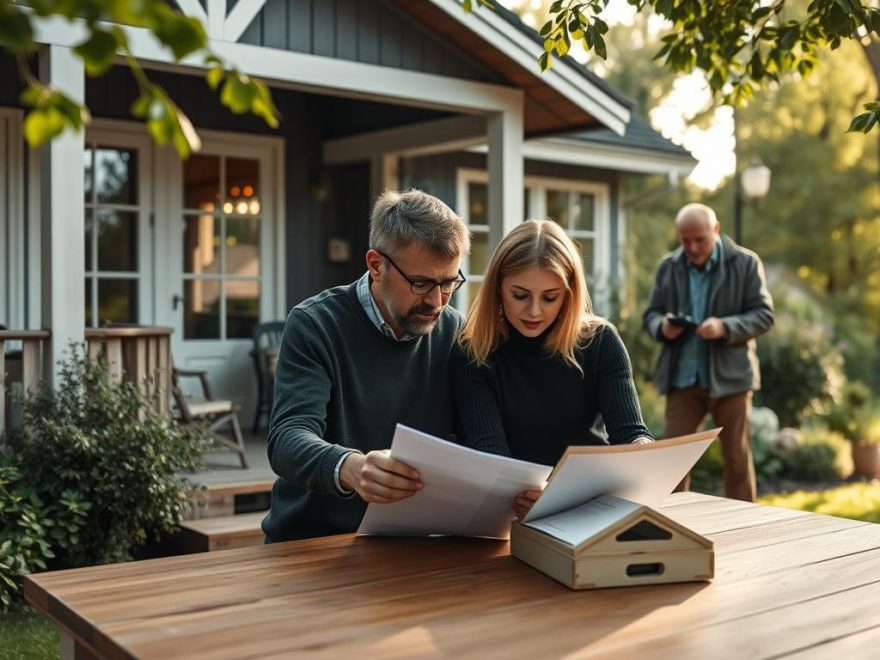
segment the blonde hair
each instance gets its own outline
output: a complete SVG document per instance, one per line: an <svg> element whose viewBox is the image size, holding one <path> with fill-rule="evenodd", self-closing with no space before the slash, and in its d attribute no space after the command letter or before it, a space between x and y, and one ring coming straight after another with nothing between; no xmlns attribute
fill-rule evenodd
<svg viewBox="0 0 880 660"><path fill-rule="evenodd" d="M484 366L490 353L508 338L507 323L503 317L501 291L501 283L505 277L536 266L559 277L565 286L564 300L551 331L545 340L544 347L550 355L558 355L580 370L574 350L586 345L607 321L593 314L582 263L580 250L559 225L549 220L527 220L511 231L496 248L490 260L483 283L470 309L458 340L473 361Z"/></svg>

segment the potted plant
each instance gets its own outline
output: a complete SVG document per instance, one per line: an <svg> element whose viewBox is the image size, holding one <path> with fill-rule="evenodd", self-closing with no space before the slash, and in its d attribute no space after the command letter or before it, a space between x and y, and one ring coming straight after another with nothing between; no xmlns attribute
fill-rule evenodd
<svg viewBox="0 0 880 660"><path fill-rule="evenodd" d="M855 472L868 478L880 478L880 410L872 402L872 392L868 386L857 380L845 384L842 390L840 400L833 405L828 416L828 422L831 430L839 432L850 442Z"/></svg>

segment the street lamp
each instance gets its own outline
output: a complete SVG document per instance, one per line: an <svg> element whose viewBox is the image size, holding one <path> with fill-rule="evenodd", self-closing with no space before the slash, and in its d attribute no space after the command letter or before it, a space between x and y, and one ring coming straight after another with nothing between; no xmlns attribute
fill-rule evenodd
<svg viewBox="0 0 880 660"><path fill-rule="evenodd" d="M734 215L734 239L737 244L741 244L742 234L742 204L743 196L750 200L755 200L765 197L769 189L771 177L771 170L756 157L738 175L738 179L735 186Z"/></svg>

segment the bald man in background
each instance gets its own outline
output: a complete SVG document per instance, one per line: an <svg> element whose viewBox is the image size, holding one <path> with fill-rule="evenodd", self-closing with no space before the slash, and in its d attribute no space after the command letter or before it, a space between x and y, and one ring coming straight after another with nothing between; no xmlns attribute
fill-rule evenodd
<svg viewBox="0 0 880 660"><path fill-rule="evenodd" d="M731 498L755 501L756 485L748 422L753 392L761 386L755 338L768 331L774 323L773 301L767 288L763 266L759 257L722 234L715 212L706 205L694 203L684 206L677 215L675 222L680 247L663 258L658 268L643 321L646 331L663 345L654 377L658 391L666 396L664 438L696 432L710 412L716 425L724 427L721 435L726 495ZM675 490L688 490L691 481L688 474Z"/></svg>

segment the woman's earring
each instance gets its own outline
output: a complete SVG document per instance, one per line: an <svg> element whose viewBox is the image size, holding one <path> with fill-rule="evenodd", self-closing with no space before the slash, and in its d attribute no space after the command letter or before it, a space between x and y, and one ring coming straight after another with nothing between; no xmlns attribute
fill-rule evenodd
<svg viewBox="0 0 880 660"><path fill-rule="evenodd" d="M504 312L503 303L499 303L499 320L502 325L506 322L506 320Z"/></svg>

